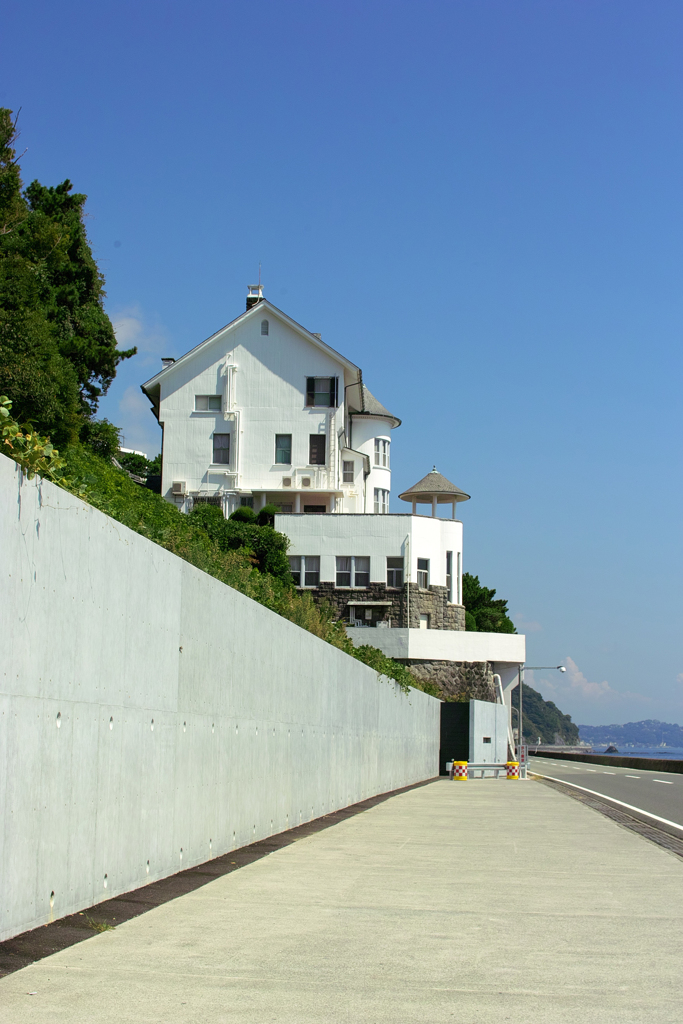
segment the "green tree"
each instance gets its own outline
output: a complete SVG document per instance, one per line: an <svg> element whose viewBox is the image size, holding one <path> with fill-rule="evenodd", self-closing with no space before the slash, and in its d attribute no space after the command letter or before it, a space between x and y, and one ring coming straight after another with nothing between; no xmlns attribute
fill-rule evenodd
<svg viewBox="0 0 683 1024"><path fill-rule="evenodd" d="M523 683L523 734L526 741L536 743L540 739L542 743L551 744L558 742L569 745L579 743L579 730L577 725L572 722L571 716L561 712L553 702L544 700L539 692ZM519 697L518 686L512 690L512 707L517 709L517 713L513 712L513 725L517 727L518 719Z"/></svg>
<svg viewBox="0 0 683 1024"><path fill-rule="evenodd" d="M11 111L0 107L0 389L13 403L13 413L20 422L27 421L59 443L77 441L96 411L99 399L109 389L120 361L133 355L137 350L117 351L113 327L103 308L104 281L91 252L84 225L85 194L73 194L70 180L48 188L35 181L23 191L15 148L17 134Z"/></svg>
<svg viewBox="0 0 683 1024"><path fill-rule="evenodd" d="M464 572L462 579L463 601L466 611L466 630L473 631L508 633L516 633L516 628L508 616L507 600L495 599L496 590L483 587L480 582L478 577Z"/></svg>

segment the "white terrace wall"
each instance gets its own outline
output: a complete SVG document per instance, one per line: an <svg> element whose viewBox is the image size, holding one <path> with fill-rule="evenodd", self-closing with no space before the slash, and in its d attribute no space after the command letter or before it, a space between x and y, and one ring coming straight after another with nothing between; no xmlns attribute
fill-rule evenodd
<svg viewBox="0 0 683 1024"><path fill-rule="evenodd" d="M0 667L0 902L2 939L371 796L433 777L438 771L439 702L415 690L406 698L395 684L129 530L48 482L23 480L14 463L0 455Z"/></svg>

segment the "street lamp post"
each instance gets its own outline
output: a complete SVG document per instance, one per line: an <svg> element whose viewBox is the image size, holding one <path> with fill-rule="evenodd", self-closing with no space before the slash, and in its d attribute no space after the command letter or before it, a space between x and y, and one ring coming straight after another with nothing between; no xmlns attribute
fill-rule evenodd
<svg viewBox="0 0 683 1024"><path fill-rule="evenodd" d="M563 673L566 672L566 667L561 665L555 666L523 666L519 665L518 670L519 705L518 712L518 746L521 760L522 747L523 743L523 691L522 689L525 669L534 670L557 670Z"/></svg>

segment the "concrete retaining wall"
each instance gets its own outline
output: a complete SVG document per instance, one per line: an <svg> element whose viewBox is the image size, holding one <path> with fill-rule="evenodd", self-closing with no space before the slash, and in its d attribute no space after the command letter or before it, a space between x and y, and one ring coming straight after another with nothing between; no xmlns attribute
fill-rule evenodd
<svg viewBox="0 0 683 1024"><path fill-rule="evenodd" d="M395 684L129 530L49 482L23 480L15 464L0 455L0 618L0 872L0 940L365 798L437 775L440 703L417 690L405 697Z"/></svg>

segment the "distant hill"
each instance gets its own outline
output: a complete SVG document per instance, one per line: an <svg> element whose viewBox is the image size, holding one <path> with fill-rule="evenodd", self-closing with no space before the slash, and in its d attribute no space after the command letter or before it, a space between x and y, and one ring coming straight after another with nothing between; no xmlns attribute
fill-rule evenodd
<svg viewBox="0 0 683 1024"><path fill-rule="evenodd" d="M539 692L523 683L523 730L525 742L535 743L539 741L548 744L575 745L579 738L579 728L572 721L570 716L561 712L553 702L544 700ZM518 687L514 687L511 697L513 708L518 709L519 705ZM513 712L513 727L517 727L518 715Z"/></svg>
<svg viewBox="0 0 683 1024"><path fill-rule="evenodd" d="M673 747L683 747L683 728L677 724L667 723L656 720L646 720L627 724L621 725L592 726L578 725L581 740L590 743L595 746L614 744L618 746L636 746L655 747L662 744Z"/></svg>

